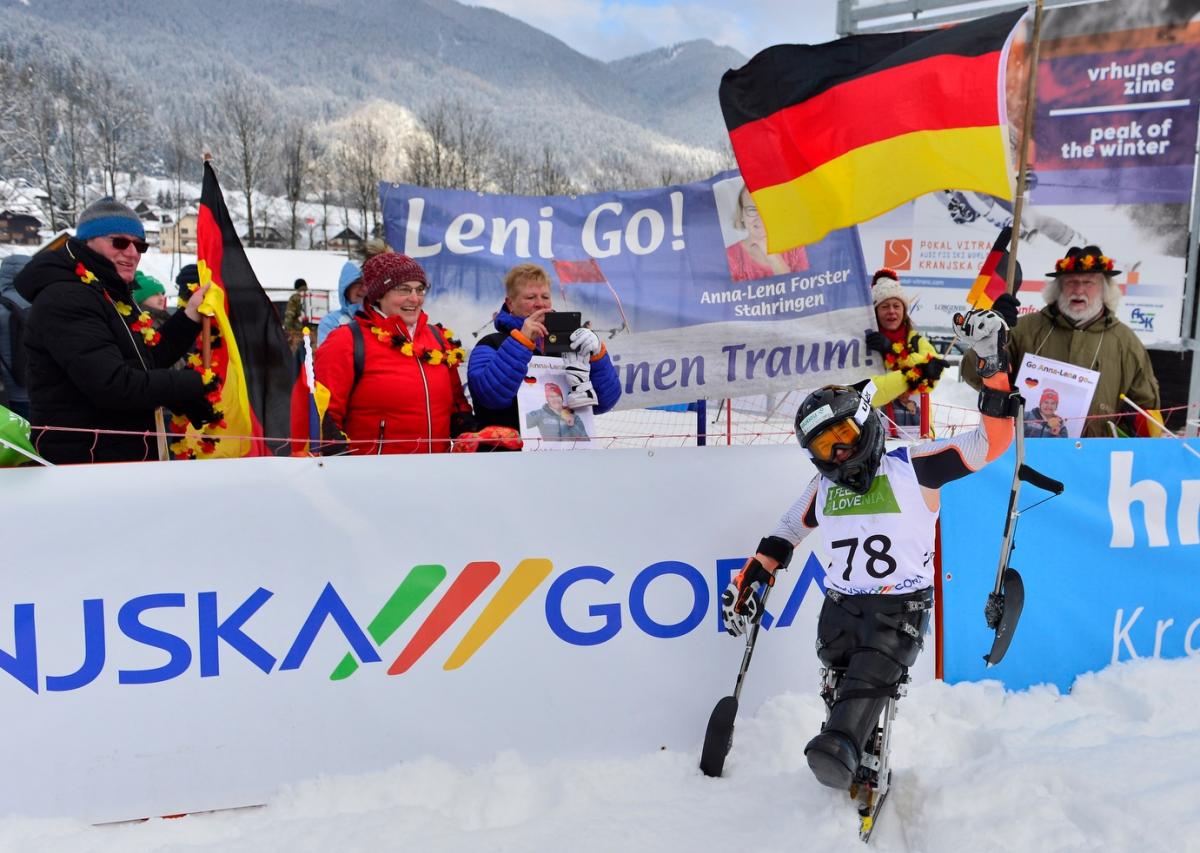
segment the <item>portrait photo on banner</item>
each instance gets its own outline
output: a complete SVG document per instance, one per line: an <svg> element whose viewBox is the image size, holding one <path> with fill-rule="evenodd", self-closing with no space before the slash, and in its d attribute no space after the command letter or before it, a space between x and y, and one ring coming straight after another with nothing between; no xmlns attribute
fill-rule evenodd
<svg viewBox="0 0 1200 853"><path fill-rule="evenodd" d="M779 253L768 254L766 247L766 230L755 202L740 175L713 183L713 190L732 282L753 281L808 270L809 264L806 249L802 246Z"/></svg>
<svg viewBox="0 0 1200 853"><path fill-rule="evenodd" d="M591 440L594 434L594 414L591 407L569 409L564 402L570 392L570 383L561 358L544 356L531 359L524 382L518 391L517 400L522 437L526 448L558 450L573 449L593 449L601 446Z"/></svg>

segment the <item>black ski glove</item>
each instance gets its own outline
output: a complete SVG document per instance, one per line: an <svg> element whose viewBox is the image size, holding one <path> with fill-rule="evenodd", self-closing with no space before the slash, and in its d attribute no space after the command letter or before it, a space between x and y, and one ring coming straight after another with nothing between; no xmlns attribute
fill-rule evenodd
<svg viewBox="0 0 1200 853"><path fill-rule="evenodd" d="M201 387L202 394L179 408L178 412L185 417L197 428L202 428L208 425L215 424L221 420L221 416L214 407L214 401L219 400L220 380L214 373Z"/></svg>
<svg viewBox="0 0 1200 853"><path fill-rule="evenodd" d="M202 428L208 425L218 423L220 417L206 396L189 403L180 410L180 414L184 415L197 429Z"/></svg>
<svg viewBox="0 0 1200 853"><path fill-rule="evenodd" d="M1006 292L997 297L993 304L992 309L1000 315L1010 329L1014 328L1018 320L1018 310L1020 303L1014 295Z"/></svg>
<svg viewBox="0 0 1200 853"><path fill-rule="evenodd" d="M949 362L936 356L924 365L923 371L925 379L932 383L937 383L944 370L949 364Z"/></svg>
<svg viewBox="0 0 1200 853"><path fill-rule="evenodd" d="M349 453L348 435L335 423L328 417L322 419L322 440L319 451L321 456L332 456L343 455Z"/></svg>
<svg viewBox="0 0 1200 853"><path fill-rule="evenodd" d="M891 351L891 344L885 336L877 330L867 331L865 337L866 349L877 352L882 356Z"/></svg>

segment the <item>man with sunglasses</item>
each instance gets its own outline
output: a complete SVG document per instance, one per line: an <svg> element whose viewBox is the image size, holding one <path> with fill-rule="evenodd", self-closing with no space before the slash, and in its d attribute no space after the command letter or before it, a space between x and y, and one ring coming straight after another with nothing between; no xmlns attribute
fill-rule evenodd
<svg viewBox="0 0 1200 853"><path fill-rule="evenodd" d="M40 454L53 463L136 461L158 458L155 409L165 406L199 424L215 416L201 374L193 369L169 369L189 349L200 331L198 307L206 287L193 292L186 305L155 331L132 296L132 286L141 256L148 248L142 223L130 208L107 196L86 207L79 217L74 237L39 251L16 278L16 290L32 304L25 336L33 443Z"/></svg>
<svg viewBox="0 0 1200 853"><path fill-rule="evenodd" d="M817 651L824 667L845 671L836 693L827 696L830 717L805 750L810 769L823 785L847 790L855 780L885 704L894 695L920 652L932 602L934 531L940 505L940 487L981 468L1004 453L1013 438L1014 400L1007 373L1006 324L994 311L971 311L956 324L956 332L976 350L984 387L979 396L981 422L977 429L943 440L924 442L886 452L883 424L870 404L874 386L869 382L862 392L843 386L827 386L810 394L800 406L795 423L796 436L819 472L721 596L723 622L730 635L741 636L762 616L761 597L779 569L788 566L794 547L820 526L831 560L826 567L826 597L818 622Z"/></svg>

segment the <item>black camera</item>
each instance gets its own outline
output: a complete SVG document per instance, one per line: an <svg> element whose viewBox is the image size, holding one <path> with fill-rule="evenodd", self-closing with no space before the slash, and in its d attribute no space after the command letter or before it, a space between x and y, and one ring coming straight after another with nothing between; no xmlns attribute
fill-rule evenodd
<svg viewBox="0 0 1200 853"><path fill-rule="evenodd" d="M544 354L551 356L560 356L570 350L570 335L581 326L581 312L548 312L542 318L547 331L544 343Z"/></svg>

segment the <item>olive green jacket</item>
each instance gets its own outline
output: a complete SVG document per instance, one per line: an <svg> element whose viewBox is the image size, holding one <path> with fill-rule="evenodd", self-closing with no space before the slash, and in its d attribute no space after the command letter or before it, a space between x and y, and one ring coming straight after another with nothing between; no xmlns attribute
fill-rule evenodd
<svg viewBox="0 0 1200 853"><path fill-rule="evenodd" d="M1106 308L1102 316L1085 328L1079 330L1051 304L1036 313L1022 316L1010 334L1008 347L1014 379L1026 354L1033 354L1097 371L1101 373L1088 414L1092 416L1116 415L1122 408L1120 396L1123 392L1133 402L1145 409L1157 409L1159 405L1159 390L1147 350L1135 333ZM982 385L976 370L977 359L972 349L963 358L961 370L963 378L976 389ZM1097 417L1089 420L1083 432L1084 437L1111 437L1107 418Z"/></svg>

